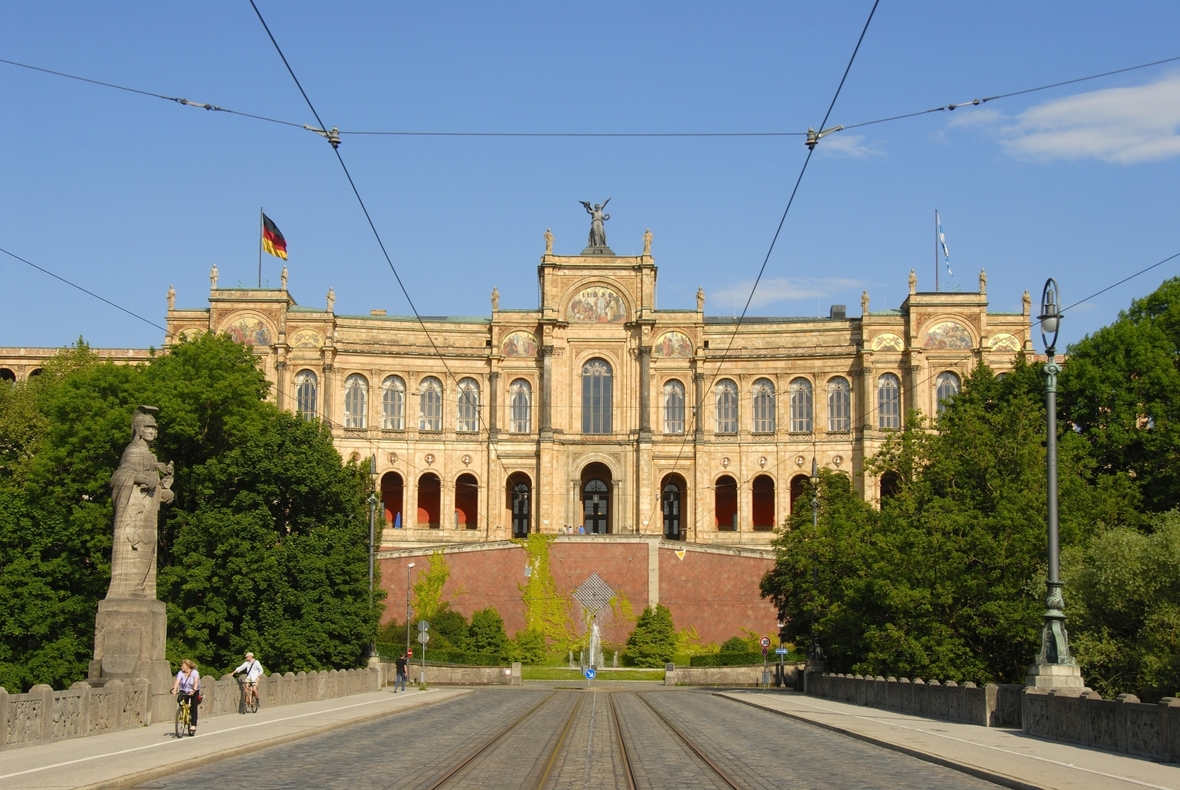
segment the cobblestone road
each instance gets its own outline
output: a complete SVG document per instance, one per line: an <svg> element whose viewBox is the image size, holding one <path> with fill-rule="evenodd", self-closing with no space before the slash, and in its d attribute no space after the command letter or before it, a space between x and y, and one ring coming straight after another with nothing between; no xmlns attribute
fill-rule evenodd
<svg viewBox="0 0 1180 790"><path fill-rule="evenodd" d="M428 788L525 713L533 714L447 781L445 788L533 788L544 775L545 787L563 790L627 787L619 736L626 747L639 788L711 789L729 787L644 703L645 699L740 787L809 790L857 788L982 789L996 786L975 778L697 690L599 689L595 692L541 689L485 689L456 699L213 764L140 785L145 790L300 788Z"/></svg>

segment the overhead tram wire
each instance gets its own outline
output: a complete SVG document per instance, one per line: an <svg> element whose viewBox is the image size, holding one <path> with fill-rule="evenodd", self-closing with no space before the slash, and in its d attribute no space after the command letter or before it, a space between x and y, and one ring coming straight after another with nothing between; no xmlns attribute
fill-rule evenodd
<svg viewBox="0 0 1180 790"><path fill-rule="evenodd" d="M785 208L746 302L735 326L725 350L717 363L716 371L703 393L700 408L702 409L727 359L751 304L782 230L816 146L820 139L829 132L826 125L831 115L879 4L880 0L875 0L847 65L818 130L814 132L809 130L807 143L808 151ZM676 470L688 441L690 425L685 424L685 434L671 469ZM657 489L655 502L646 519L650 521L660 502L661 493ZM698 413L694 413L691 423L695 435L695 424L702 416Z"/></svg>
<svg viewBox="0 0 1180 790"><path fill-rule="evenodd" d="M5 254L41 272L114 308L128 315L167 333L166 328L156 323L77 284L22 257L0 247L0 252Z"/></svg>
<svg viewBox="0 0 1180 790"><path fill-rule="evenodd" d="M411 130L339 130L339 136L366 136L484 138L749 138L806 137L806 132L782 131L674 132L547 132L525 131L518 132ZM985 104L990 102L1098 79L1180 61L1180 55L1100 73L937 107L844 125L845 130L880 124ZM213 104L196 102L190 100L67 73L7 59L0 58L0 63L113 89L164 100L186 106L229 114L319 133L324 131L322 126L318 130L308 125L230 109Z"/></svg>

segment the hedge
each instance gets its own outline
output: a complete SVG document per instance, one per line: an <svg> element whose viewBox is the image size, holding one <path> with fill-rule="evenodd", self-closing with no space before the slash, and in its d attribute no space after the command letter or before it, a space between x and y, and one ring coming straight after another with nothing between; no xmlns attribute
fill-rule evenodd
<svg viewBox="0 0 1180 790"><path fill-rule="evenodd" d="M431 649L427 646L426 656L428 664L453 664L471 666L502 666L506 663L500 656L488 654L449 649ZM404 652L404 645L398 645L391 643L377 643L378 653L384 661L392 661ZM410 662L421 662L421 645L414 645L415 653Z"/></svg>

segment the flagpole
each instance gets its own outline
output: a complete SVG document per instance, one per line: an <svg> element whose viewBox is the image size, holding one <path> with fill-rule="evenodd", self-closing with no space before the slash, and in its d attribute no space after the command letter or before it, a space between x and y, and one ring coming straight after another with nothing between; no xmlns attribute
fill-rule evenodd
<svg viewBox="0 0 1180 790"><path fill-rule="evenodd" d="M260 217L259 242L258 265L258 288L261 289L261 280L262 258L264 225L263 216L264 216L262 207L260 207Z"/></svg>
<svg viewBox="0 0 1180 790"><path fill-rule="evenodd" d="M935 244L935 262L936 284L936 292L940 290L939 285L939 218L938 211L936 208L935 217L935 232L934 236Z"/></svg>

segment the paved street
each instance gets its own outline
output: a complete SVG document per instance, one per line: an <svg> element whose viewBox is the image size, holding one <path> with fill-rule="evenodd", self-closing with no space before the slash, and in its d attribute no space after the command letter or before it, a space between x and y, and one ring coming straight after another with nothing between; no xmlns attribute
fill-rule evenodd
<svg viewBox="0 0 1180 790"><path fill-rule="evenodd" d="M623 685L588 692L566 689L484 689L427 707L408 711L147 782L139 787L156 789L328 787L369 788L478 787L625 788L628 762L638 788L874 788L988 788L996 786L966 775L702 691Z"/></svg>

